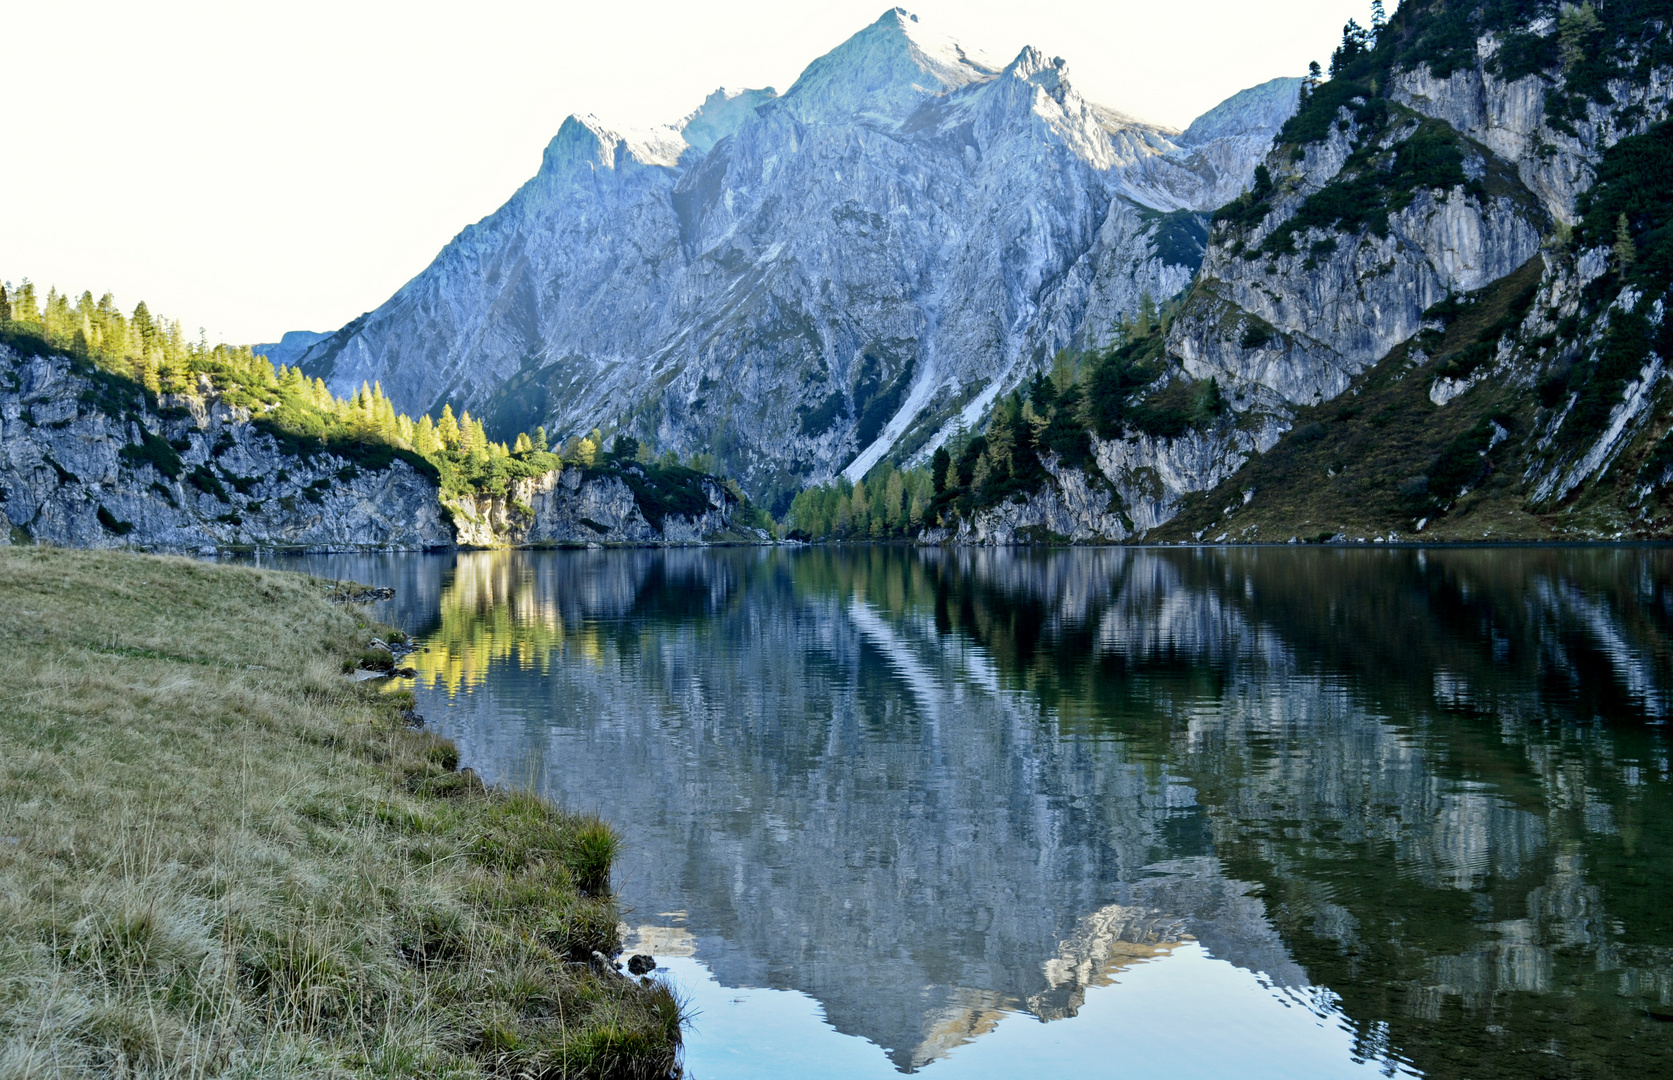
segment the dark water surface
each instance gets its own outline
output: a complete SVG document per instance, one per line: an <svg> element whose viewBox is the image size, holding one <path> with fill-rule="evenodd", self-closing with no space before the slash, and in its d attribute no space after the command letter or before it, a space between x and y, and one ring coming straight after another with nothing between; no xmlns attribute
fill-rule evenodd
<svg viewBox="0 0 1673 1080"><path fill-rule="evenodd" d="M1125 549L961 552L874 549L515 552L307 558L309 570L398 588L383 614L421 638L419 707L488 779L536 786L567 805L602 812L626 839L616 878L633 947L654 953L699 1009L686 1060L699 1080L739 1076L1021 1075L1586 1077L1673 1076L1673 804L1668 717L1673 708L1673 551L1658 549Z"/></svg>

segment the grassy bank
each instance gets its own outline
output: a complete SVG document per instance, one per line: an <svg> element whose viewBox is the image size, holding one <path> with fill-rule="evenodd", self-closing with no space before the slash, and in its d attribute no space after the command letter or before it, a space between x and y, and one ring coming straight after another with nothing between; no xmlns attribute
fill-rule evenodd
<svg viewBox="0 0 1673 1080"><path fill-rule="evenodd" d="M606 889L615 839L600 822L561 813L531 796L482 790L446 741L401 723L401 698L348 682L340 671L376 631L354 607L329 603L321 583L297 575L130 554L3 547L0 553L0 671L0 1076L666 1076L675 1070L680 1010L666 988L599 970L585 961L616 946L617 910Z"/></svg>

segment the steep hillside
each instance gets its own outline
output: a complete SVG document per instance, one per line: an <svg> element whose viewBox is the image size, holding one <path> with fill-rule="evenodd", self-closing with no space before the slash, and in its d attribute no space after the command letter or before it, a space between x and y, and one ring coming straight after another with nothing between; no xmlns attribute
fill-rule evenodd
<svg viewBox="0 0 1673 1080"><path fill-rule="evenodd" d="M1375 33L1349 26L1328 80L1309 88L1246 193L1216 212L1201 272L1163 331L1129 335L1126 347L1088 362L1141 375L1115 387L1116 403L1082 411L1096 468L1064 480L1061 456L1044 455L1053 476L1033 497L989 502L975 493L943 524L968 539L1003 540L1029 528L1088 538L1269 540L1433 536L1448 538L1666 535L1665 490L1673 469L1665 359L1673 350L1663 317L1673 273L1668 234L1673 167L1667 112L1673 85L1673 3L1624 1L1597 7L1509 1L1468 6L1412 0ZM1144 353L1142 370L1115 363L1120 351ZM1085 488L1090 497L1071 513L1064 500ZM1167 413L1171 426L1141 422Z"/></svg>
<svg viewBox="0 0 1673 1080"><path fill-rule="evenodd" d="M466 230L388 302L300 353L302 368L342 392L380 379L400 407L416 414L449 401L487 419L491 436L544 424L559 434L623 431L668 452L712 452L752 495L779 509L809 480L860 476L880 460L922 456L961 422L972 424L1035 363L1066 346L1102 344L1116 320L1187 286L1203 257L1208 212L1248 186L1257 160L1294 108L1300 79L1281 79L1236 96L1178 134L1086 101L1071 85L1065 63L1027 48L1007 65L991 64L896 8L809 67L787 92L716 93L680 125L641 133L616 132L592 117L570 117L547 148L539 172L497 213Z"/></svg>
<svg viewBox="0 0 1673 1080"><path fill-rule="evenodd" d="M373 439L321 441L292 434L240 386L201 373L192 388L159 394L20 330L15 322L0 327L0 543L200 553L257 550L416 550L466 545L626 543L655 544L765 538L733 522L747 516L737 495L718 479L675 464L644 462L603 453L583 440L580 460L565 461L555 454L526 455L523 473L466 483L415 452Z"/></svg>

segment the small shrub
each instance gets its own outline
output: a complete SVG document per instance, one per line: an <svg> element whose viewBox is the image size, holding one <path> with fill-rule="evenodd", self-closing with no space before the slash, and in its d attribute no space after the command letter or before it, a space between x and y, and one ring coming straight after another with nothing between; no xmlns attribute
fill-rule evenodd
<svg viewBox="0 0 1673 1080"><path fill-rule="evenodd" d="M187 475L187 481L194 487L203 493L210 494L222 503L230 503L230 496L213 470L206 463L195 466Z"/></svg>
<svg viewBox="0 0 1673 1080"><path fill-rule="evenodd" d="M99 523L105 530L117 536L123 536L132 532L134 528L133 523L119 520L104 506L100 504L97 509L96 516Z"/></svg>
<svg viewBox="0 0 1673 1080"><path fill-rule="evenodd" d="M183 467L178 450L167 438L152 433L140 426L141 443L124 446L119 452L119 458L133 468L149 465L162 475L172 479L179 476Z"/></svg>

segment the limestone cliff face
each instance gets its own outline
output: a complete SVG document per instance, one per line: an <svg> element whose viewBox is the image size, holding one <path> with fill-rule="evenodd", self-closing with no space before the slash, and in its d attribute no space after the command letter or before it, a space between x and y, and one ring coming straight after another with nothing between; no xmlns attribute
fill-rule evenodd
<svg viewBox="0 0 1673 1080"><path fill-rule="evenodd" d="M696 514L668 513L653 524L623 477L591 474L575 465L538 477L513 481L507 494L447 499L462 545L482 547L571 544L688 545L719 539L766 540L765 533L733 530L730 518L739 500L718 483L705 480L702 485L708 506Z"/></svg>
<svg viewBox="0 0 1673 1080"><path fill-rule="evenodd" d="M1491 330L1488 362L1452 360L1420 375L1433 408L1481 414L1482 455L1504 444L1496 470L1520 474L1529 514L1544 513L1602 480L1617 460L1637 462L1662 426L1657 419L1668 358L1651 350L1607 404L1608 420L1579 444L1559 430L1585 392L1577 380L1607 360L1610 325L1640 312L1652 335L1662 326L1665 298L1641 295L1609 275L1622 269L1608 246L1579 251L1565 241L1608 149L1668 118L1673 71L1645 66L1608 84L1609 104L1592 97L1553 120L1547 102L1568 100L1565 73L1557 69L1509 80L1499 75L1500 36L1487 32L1476 40L1474 56L1440 77L1425 63L1394 69L1360 96L1348 97L1306 137L1279 140L1264 160L1270 183L1218 214L1200 270L1166 338L1167 371L1156 386L1181 378L1216 381L1230 412L1173 439L1138 435L1096 444L1098 468L1119 496L1098 512L1121 528L1099 528L1084 514L1064 536L1094 533L1106 541L1151 535L1172 521L1191 496L1220 487L1189 535L1285 539L1220 529L1260 486L1242 472L1280 443L1304 412L1310 439L1339 414L1351 429L1357 409L1314 415L1340 396L1427 366L1449 324L1425 315L1442 303L1503 305L1493 289L1539 261L1538 296ZM1059 483L1029 503L975 515L958 536L1001 543L1022 524L1067 504ZM1633 535L1632 515L1596 514L1571 530L1594 535ZM1424 458L1384 484L1421 488L1437 463ZM1411 164L1440 146L1456 165L1444 180ZM1660 479L1647 477L1616 501L1645 506ZM1410 493L1386 496L1372 516L1421 505ZM1576 384L1565 405L1535 400L1564 378ZM1340 455L1317 462L1320 479L1338 476L1350 462ZM1510 535L1545 535L1556 526L1527 520ZM1409 531L1435 521L1435 514L1416 508L1404 526ZM1549 18L1516 32L1537 37L1556 33ZM1377 375L1377 367L1398 354L1403 373ZM1610 290L1601 316L1586 291ZM1529 417L1512 437L1510 415Z"/></svg>
<svg viewBox="0 0 1673 1080"><path fill-rule="evenodd" d="M436 485L402 460L371 470L325 452L306 459L281 452L273 438L252 425L248 411L224 405L213 392L167 400L164 412L111 408L94 379L76 372L66 357L25 356L0 345L0 503L9 527L0 542L35 542L78 547L125 547L174 552L223 551L256 548L301 548L317 550L420 549L454 544L454 530L437 499Z"/></svg>
<svg viewBox="0 0 1673 1080"><path fill-rule="evenodd" d="M1621 138L1646 131L1673 96L1673 70L1650 69L1643 80L1613 79L1606 86L1614 104L1586 101L1584 117L1563 126L1554 125L1547 114L1547 90L1552 81L1535 74L1508 81L1497 75L1491 63L1503 44L1496 35L1486 35L1478 40L1476 62L1439 78L1426 65L1397 73L1390 97L1422 114L1444 121L1515 166L1521 182L1534 192L1552 217L1566 224L1574 223L1577 199L1591 184L1602 152Z"/></svg>

